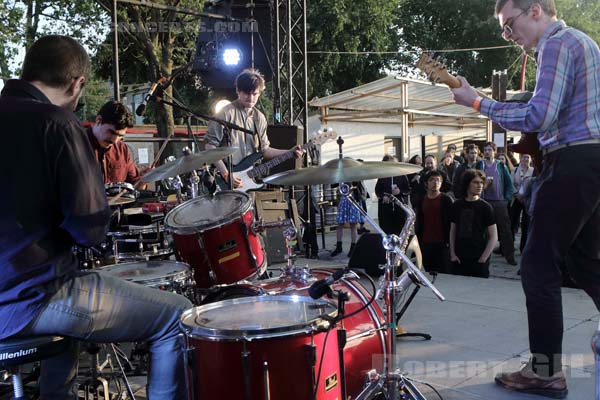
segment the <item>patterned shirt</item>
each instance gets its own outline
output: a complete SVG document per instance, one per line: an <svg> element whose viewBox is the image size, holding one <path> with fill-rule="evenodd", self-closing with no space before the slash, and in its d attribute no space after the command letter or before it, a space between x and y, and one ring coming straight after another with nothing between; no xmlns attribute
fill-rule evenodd
<svg viewBox="0 0 600 400"><path fill-rule="evenodd" d="M535 53L537 66L536 85L533 97L527 104L496 102L487 98L481 101L480 112L509 130L532 132L539 132L538 137L540 148L544 149L559 145L600 137L600 49L592 39L580 31L569 27L562 21L557 21L548 27L538 42Z"/></svg>

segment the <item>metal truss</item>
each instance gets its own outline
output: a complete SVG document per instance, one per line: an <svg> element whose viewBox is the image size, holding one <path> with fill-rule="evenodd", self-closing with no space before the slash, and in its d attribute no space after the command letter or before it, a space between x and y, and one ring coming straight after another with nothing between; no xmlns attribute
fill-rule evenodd
<svg viewBox="0 0 600 400"><path fill-rule="evenodd" d="M272 15L274 16L272 33L273 53L275 61L273 85L274 99L273 103L275 123L281 124L302 126L304 130L304 138L306 142L308 113L307 104L307 87L306 16L306 0L273 0L272 4L273 10Z"/></svg>

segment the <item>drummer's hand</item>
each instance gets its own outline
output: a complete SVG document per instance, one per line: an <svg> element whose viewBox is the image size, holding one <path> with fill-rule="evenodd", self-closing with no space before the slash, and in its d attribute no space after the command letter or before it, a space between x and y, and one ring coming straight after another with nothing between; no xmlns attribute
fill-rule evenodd
<svg viewBox="0 0 600 400"><path fill-rule="evenodd" d="M382 199L383 203L385 204L389 204L390 202L390 197L386 195L384 195Z"/></svg>
<svg viewBox="0 0 600 400"><path fill-rule="evenodd" d="M293 148L295 158L300 158L303 156L304 152L301 145L298 145Z"/></svg>

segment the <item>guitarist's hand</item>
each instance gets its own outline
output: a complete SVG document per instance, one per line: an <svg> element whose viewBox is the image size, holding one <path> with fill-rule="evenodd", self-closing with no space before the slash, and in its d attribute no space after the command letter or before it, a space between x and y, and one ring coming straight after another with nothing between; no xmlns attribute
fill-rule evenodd
<svg viewBox="0 0 600 400"><path fill-rule="evenodd" d="M295 158L300 158L303 156L304 152L304 150L301 145L298 145L293 148Z"/></svg>
<svg viewBox="0 0 600 400"><path fill-rule="evenodd" d="M243 187L243 182L241 178L234 173L233 176L233 183L234 189ZM223 180L227 182L228 185L229 181L229 174L221 174L223 178Z"/></svg>
<svg viewBox="0 0 600 400"><path fill-rule="evenodd" d="M458 104L469 107L472 107L475 100L478 96L477 92L474 90L464 77L458 75L457 78L460 81L461 85L460 87L451 89L453 96L454 101Z"/></svg>

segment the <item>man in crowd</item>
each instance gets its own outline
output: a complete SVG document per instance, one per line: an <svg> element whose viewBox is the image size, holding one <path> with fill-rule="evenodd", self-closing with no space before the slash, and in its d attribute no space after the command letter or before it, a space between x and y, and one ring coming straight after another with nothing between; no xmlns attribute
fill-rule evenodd
<svg viewBox="0 0 600 400"><path fill-rule="evenodd" d="M185 397L183 354L179 337L179 315L192 304L183 297L176 294L147 287L94 271L79 271L77 261L71 250L75 243L86 246L94 245L104 239L110 214L98 165L80 122L73 113L82 94L90 69L89 58L81 44L66 36L44 36L29 48L23 63L21 79L7 81L0 97L0 129L8 150L0 160L0 178L5 185L6 193L0 200L0 266L2 273L0 284L0 339L18 336L59 335L73 338L73 345L64 353L41 362L40 399L77 399L71 388L76 376L79 340L93 342L148 342L151 354L148 382L148 398L180 400Z"/></svg>
<svg viewBox="0 0 600 400"><path fill-rule="evenodd" d="M462 188L461 183L462 175L466 170L471 169L475 169L479 154L479 149L476 144L470 143L472 144L467 145L465 151L466 155L466 159L464 163L458 166L455 171L453 179L452 190L454 194L455 199L460 198L459 194L464 192L465 188Z"/></svg>
<svg viewBox="0 0 600 400"><path fill-rule="evenodd" d="M484 159L477 164L477 169L483 170L486 176L486 183L482 198L488 202L493 207L497 226L500 245L500 252L505 258L510 265L517 265L514 255L514 242L508 212L508 205L513 196L513 188L512 179L509 171L505 164L495 159L496 151L496 145L490 141L484 144Z"/></svg>
<svg viewBox="0 0 600 400"><path fill-rule="evenodd" d="M125 105L116 101L109 101L103 105L97 114L95 124L87 128L87 134L100 166L103 177L104 183L124 182L134 184L140 180L141 176L139 171L133 161L129 148L122 140L125 136L127 129L133 127L133 117Z"/></svg>
<svg viewBox="0 0 600 400"><path fill-rule="evenodd" d="M424 157L424 168L419 173L418 177L411 190L411 202L414 204L421 201L426 194L426 175L433 171L438 171L442 177L442 181L441 192L445 193L450 191L452 183L444 170L438 167L437 159L435 155L429 154Z"/></svg>
<svg viewBox="0 0 600 400"><path fill-rule="evenodd" d="M206 150L224 146L234 146L238 148L232 156L232 161L234 166L251 154L258 152L262 152L264 158L269 159L283 154L289 151L271 147L267 134L267 123L265 115L254 107L265 87L264 77L256 70L247 68L236 77L235 85L238 98L220 110L216 117L249 130L254 134L250 134L236 130L230 131L230 142L224 135L222 126L213 121L209 124L206 139ZM229 180L229 173L223 161L219 161L214 164L225 181ZM234 174L233 179L234 188L241 187L243 183L242 179ZM299 144L293 149L296 158L302 157L303 151Z"/></svg>
<svg viewBox="0 0 600 400"><path fill-rule="evenodd" d="M415 232L418 238L423 257L423 264L427 272L433 271L445 273L449 271L449 251L448 246L449 242L450 222L450 218L452 210L452 199L449 195L440 192L443 177L439 171L433 170L426 177L426 187L427 191L426 195L419 203L414 205L416 211Z"/></svg>
<svg viewBox="0 0 600 400"><path fill-rule="evenodd" d="M492 207L480 197L484 186L485 176L481 171L470 169L463 174L461 187L465 188L459 199L453 203L449 238L450 258L452 265L452 272L456 274L485 278L489 278L489 260L497 239L497 231Z"/></svg>
<svg viewBox="0 0 600 400"><path fill-rule="evenodd" d="M572 276L582 287L600 310L600 185L600 79L600 50L594 41L579 30L569 27L558 17L554 0L497 0L495 10L505 39L515 43L525 51L534 51L537 68L535 92L527 104L497 102L479 97L464 78L460 77L461 87L452 90L457 104L470 106L507 129L524 132L539 132L537 137L543 156L543 168L532 187L531 216L529 235L521 261L522 283L526 298L531 358L523 370L496 375L496 382L509 389L559 398L567 396L567 385L561 362L563 327L561 292L561 267L565 266Z"/></svg>

